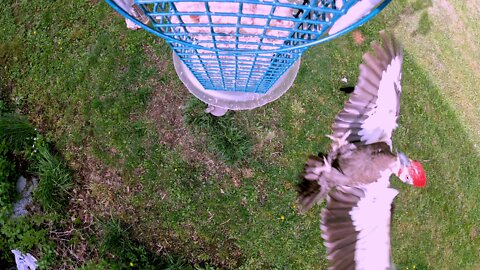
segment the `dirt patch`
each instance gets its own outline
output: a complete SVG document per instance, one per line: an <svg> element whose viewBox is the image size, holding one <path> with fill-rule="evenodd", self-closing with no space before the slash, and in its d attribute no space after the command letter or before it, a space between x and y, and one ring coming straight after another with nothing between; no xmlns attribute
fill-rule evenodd
<svg viewBox="0 0 480 270"><path fill-rule="evenodd" d="M232 180L232 184L237 187L240 186L240 178L242 173L235 169L230 169L223 161L219 160L213 155L209 153L206 148L206 137L199 136L190 131L183 121L183 107L187 100L194 97L183 86L180 88L171 84L164 84L158 82L155 90L151 97L146 113L150 122L154 123L158 136L159 141L170 149L174 149L182 153L183 159L190 164L197 165L201 164L204 172L203 178L219 177L221 178L226 175ZM167 70L168 65L174 65L171 61L166 62L154 57L155 54L151 47L145 46L145 52L149 55L153 55L153 61L159 74L163 74L168 73L169 76L176 76L176 73Z"/></svg>
<svg viewBox="0 0 480 270"><path fill-rule="evenodd" d="M138 192L142 189L141 185L135 186L125 184L120 173L104 164L92 156L85 154L80 154L92 152L87 150L69 148L69 152L77 154L70 165L77 173L73 176L76 181L74 189L72 190L67 212L68 219L61 220L61 224L46 224L49 228L49 238L55 242L56 246L55 252L58 258L62 258L55 267L55 269L75 269L83 264L93 258L99 258L98 243L94 244L91 241L92 237L100 238L100 229L97 221L119 215L124 216L133 211L128 203L129 198Z"/></svg>
<svg viewBox="0 0 480 270"><path fill-rule="evenodd" d="M351 34L353 38L355 44L357 45L361 45L365 41L365 37L364 36L360 30L354 30Z"/></svg>
<svg viewBox="0 0 480 270"><path fill-rule="evenodd" d="M235 239L228 237L227 228L222 224L218 225L217 233L222 235L221 239L218 243L217 240L207 239L200 233L196 230L194 225L190 223L182 224L182 233L180 234L176 231L170 228L162 227L160 221L153 227L151 222L145 222L141 220L136 220L131 227L137 239L143 243L152 251L159 255L179 255L187 260L192 264L201 264L205 263L205 258L208 258L208 263L224 269L237 269L244 259ZM137 210L137 215L144 216L153 216L148 208Z"/></svg>
<svg viewBox="0 0 480 270"><path fill-rule="evenodd" d="M96 234L94 226L94 215L92 210L96 202L92 196L90 190L77 186L72 192L67 215L71 218L63 220L61 226L50 224L49 234L49 238L55 242L56 246L55 252L58 258L63 258L57 262L61 264L54 267L57 269L73 269L83 264L91 258L98 258L98 251L96 247L89 244L87 239Z"/></svg>
<svg viewBox="0 0 480 270"><path fill-rule="evenodd" d="M477 227L475 226L471 229L470 236L471 240L473 241L477 239L479 235L479 231Z"/></svg>
<svg viewBox="0 0 480 270"><path fill-rule="evenodd" d="M196 165L200 164L204 167L205 177L211 177L217 175L230 175L235 186L238 186L237 179L238 172L234 172L223 162L218 160L214 157L205 152L206 138L195 135L188 129L183 120L182 107L188 98L187 94L181 96L175 93L179 89L171 89L163 85L158 85L150 100L147 110L147 115L151 122L155 125L159 141L164 145L171 149L181 152L184 160L190 164Z"/></svg>
<svg viewBox="0 0 480 270"><path fill-rule="evenodd" d="M148 105L146 114L151 122L155 125L161 143L171 148L173 148L179 144L182 146L186 144L191 144L187 134L188 131L183 123L182 112L182 106L190 96L190 95L186 89L179 89L174 87L170 84L167 84L160 82L155 82L155 91L151 97ZM171 61L166 62L163 60L158 58L153 48L149 46L145 46L144 49L145 53L150 56L151 62L156 68L158 74L173 73L173 72L167 70L167 65L174 65Z"/></svg>
<svg viewBox="0 0 480 270"><path fill-rule="evenodd" d="M285 131L277 127L275 123L276 120L272 120L272 122L268 124L268 128L263 130L257 131L255 133L255 139L257 143L254 146L252 150L252 155L258 158L262 158L264 162L272 163L278 162L278 158L280 157L283 152L284 147L282 138L285 138Z"/></svg>
<svg viewBox="0 0 480 270"><path fill-rule="evenodd" d="M157 85L156 89L152 96L147 109L147 115L151 121L155 124L157 132L159 136L159 141L163 144L172 148L179 144L183 145L189 142L186 134L188 132L183 123L181 106L185 103L185 97L181 97L180 95L173 93L173 91L164 85Z"/></svg>
<svg viewBox="0 0 480 270"><path fill-rule="evenodd" d="M98 202L92 194L91 190L82 184L76 184L75 188L71 191L71 196L67 212L68 219L61 220L61 224L48 224L49 230L49 239L55 242L56 247L55 252L57 257L63 259L56 262L60 265L55 265L55 269L74 269L80 266L90 259L99 257L97 247L88 243L88 238L97 234L94 224L94 218ZM79 179L77 175L74 179Z"/></svg>

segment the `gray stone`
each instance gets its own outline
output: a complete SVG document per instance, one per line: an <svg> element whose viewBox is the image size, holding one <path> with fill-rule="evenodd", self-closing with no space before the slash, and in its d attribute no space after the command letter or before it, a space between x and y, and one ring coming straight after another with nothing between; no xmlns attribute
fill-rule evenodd
<svg viewBox="0 0 480 270"><path fill-rule="evenodd" d="M31 202L32 204L32 198L31 196L26 198L22 198L13 204L13 213L11 218L15 218L24 216L28 214L29 213L27 209L26 208Z"/></svg>
<svg viewBox="0 0 480 270"><path fill-rule="evenodd" d="M19 194L21 198L13 204L13 213L11 217L12 218L20 217L24 216L28 214L27 206L33 202L32 194L38 183L38 179L34 177L27 179L25 177L21 176L18 180L16 184L16 189Z"/></svg>
<svg viewBox="0 0 480 270"><path fill-rule="evenodd" d="M16 183L16 189L18 193L22 193L26 186L27 182L26 178L24 176L20 176Z"/></svg>

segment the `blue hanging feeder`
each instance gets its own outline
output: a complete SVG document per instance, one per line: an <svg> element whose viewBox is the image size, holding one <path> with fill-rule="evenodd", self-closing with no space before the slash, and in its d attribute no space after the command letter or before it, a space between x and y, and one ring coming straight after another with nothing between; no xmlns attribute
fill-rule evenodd
<svg viewBox="0 0 480 270"><path fill-rule="evenodd" d="M311 46L331 40L360 26L381 11L392 0L218 0L214 1L200 0L104 0L122 15L144 29L166 40L173 51L175 67L180 78L190 91L201 100L211 105L233 110L251 109L272 101L282 95L292 84L298 70L301 54Z"/></svg>

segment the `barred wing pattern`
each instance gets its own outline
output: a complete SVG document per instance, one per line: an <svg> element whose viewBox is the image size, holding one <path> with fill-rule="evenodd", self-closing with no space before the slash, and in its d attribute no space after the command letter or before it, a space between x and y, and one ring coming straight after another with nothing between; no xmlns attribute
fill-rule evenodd
<svg viewBox="0 0 480 270"><path fill-rule="evenodd" d="M355 144L369 144L382 141L387 143L391 147L392 145L391 138L393 130L397 127L397 119L399 114L401 91L401 70L403 59L402 49L393 36L389 35L382 31L380 33L382 40L382 44L371 43L376 55L367 52L363 57L363 62L360 66L360 73L357 84L349 99L346 103L343 110L337 115L333 127L333 137L340 138L350 130L350 134L347 138L347 141Z"/></svg>
<svg viewBox="0 0 480 270"><path fill-rule="evenodd" d="M377 270L394 269L390 251L390 227L392 203L399 191L388 187L388 176L380 181L359 187L339 186L327 196L327 206L322 210L321 221L322 236L327 250L327 258L329 262L329 270L359 269L368 270Z"/></svg>

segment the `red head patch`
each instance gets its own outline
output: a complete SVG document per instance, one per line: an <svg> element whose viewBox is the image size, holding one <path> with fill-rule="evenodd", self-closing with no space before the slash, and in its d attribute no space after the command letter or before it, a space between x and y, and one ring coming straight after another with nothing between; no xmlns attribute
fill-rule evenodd
<svg viewBox="0 0 480 270"><path fill-rule="evenodd" d="M413 181L413 185L416 187L424 187L426 184L426 174L420 162L413 160L408 168L409 175L412 177Z"/></svg>

